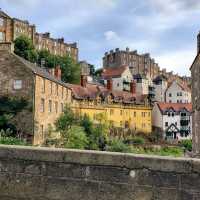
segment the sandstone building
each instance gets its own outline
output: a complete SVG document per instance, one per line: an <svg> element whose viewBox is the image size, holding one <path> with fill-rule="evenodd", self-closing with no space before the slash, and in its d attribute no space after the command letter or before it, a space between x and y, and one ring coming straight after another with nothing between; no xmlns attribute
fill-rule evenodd
<svg viewBox="0 0 200 200"><path fill-rule="evenodd" d="M37 50L41 50L43 49L48 50L51 54L63 56L68 55L73 58L77 63L78 61L78 48L76 43L65 43L64 38L55 39L50 37L50 33L37 33L36 30L36 26L34 25L29 24L29 22L14 18L12 18L6 14L6 13L1 10L0 11L0 42L12 42L18 37L21 35L24 35L28 37L32 40L34 45Z"/></svg>
<svg viewBox="0 0 200 200"><path fill-rule="evenodd" d="M193 141L193 153L196 155L200 156L200 32L197 37L197 54L190 68L192 77L192 96L193 114L192 116L193 120L193 135L192 133Z"/></svg>
<svg viewBox="0 0 200 200"><path fill-rule="evenodd" d="M66 103L71 103L71 92L70 88L66 84L61 81L61 71L58 67L53 71L49 72L35 65L12 53L13 48L11 43L2 43L0 46L0 96L12 96L21 97L27 101L29 109L21 111L16 117L15 121L20 124L23 133L25 138L34 144L42 144L47 134L50 127L54 125L55 120L59 117L63 110Z"/></svg>
<svg viewBox="0 0 200 200"><path fill-rule="evenodd" d="M160 70L159 66L158 65L155 61L155 60L150 57L150 54L144 54L140 55L137 51L130 51L129 48L126 48L126 50L121 50L118 48L116 48L114 52L114 50L112 50L108 53L109 52L106 52L103 58L103 67L116 67L125 65L129 66L130 70L131 70L132 74L136 75L137 74L141 74L147 76L147 78L154 78L159 74Z"/></svg>

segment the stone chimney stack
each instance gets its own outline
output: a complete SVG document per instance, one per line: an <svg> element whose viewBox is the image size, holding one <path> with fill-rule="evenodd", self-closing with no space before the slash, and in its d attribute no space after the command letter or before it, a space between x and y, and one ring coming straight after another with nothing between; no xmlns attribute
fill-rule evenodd
<svg viewBox="0 0 200 200"><path fill-rule="evenodd" d="M57 66L55 69L55 73L54 71L55 77L59 80L61 80L61 77L62 75L60 66Z"/></svg>
<svg viewBox="0 0 200 200"><path fill-rule="evenodd" d="M83 75L81 75L81 85L82 87L86 87L87 83L87 76Z"/></svg>
<svg viewBox="0 0 200 200"><path fill-rule="evenodd" d="M199 54L200 52L200 31L197 36L197 54Z"/></svg>
<svg viewBox="0 0 200 200"><path fill-rule="evenodd" d="M132 94L136 94L136 85L135 81L132 81L130 84L130 91Z"/></svg>
<svg viewBox="0 0 200 200"><path fill-rule="evenodd" d="M113 84L112 79L108 79L110 80L107 80L107 89L110 91L112 91Z"/></svg>

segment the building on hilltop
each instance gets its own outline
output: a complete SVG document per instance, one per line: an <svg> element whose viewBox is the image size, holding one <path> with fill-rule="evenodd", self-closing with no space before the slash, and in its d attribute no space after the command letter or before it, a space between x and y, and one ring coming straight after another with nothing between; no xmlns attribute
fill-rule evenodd
<svg viewBox="0 0 200 200"><path fill-rule="evenodd" d="M82 116L85 115L89 116L95 123L98 114L103 114L105 117L113 127L122 128L128 128L133 130L136 132L142 132L150 134L152 130L152 109L149 105L147 100L144 96L136 97L134 85L131 85L131 91L120 91L112 89L112 82L108 82L106 87L100 84L95 84L87 83L86 77L82 76L81 85L69 85L72 91L73 103L73 109ZM123 137L120 134L119 137Z"/></svg>
<svg viewBox="0 0 200 200"><path fill-rule="evenodd" d="M172 140L176 140L191 139L192 137L192 104L175 103L171 103L160 102L156 103L153 109L153 126L154 128L158 128L162 131L163 135L163 138Z"/></svg>
<svg viewBox="0 0 200 200"><path fill-rule="evenodd" d="M15 121L19 123L23 133L23 137L35 145L39 145L43 143L50 127L54 125L55 120L60 116L66 103L71 103L71 90L66 83L61 81L61 71L59 67L57 67L49 72L31 63L16 55L12 52L13 50L11 43L1 43L0 48L0 96L6 96L11 97L15 96L24 98L28 103L30 109L21 111L16 117Z"/></svg>
<svg viewBox="0 0 200 200"><path fill-rule="evenodd" d="M105 68L112 67L116 67L125 65L129 66L130 70L133 75L140 74L144 75L148 78L154 78L159 74L160 70L160 69L157 63L155 63L155 60L150 57L150 54L145 54L139 55L137 51L130 51L129 48L126 48L126 50L121 50L118 48L116 48L114 52L114 50L112 50L108 53L109 52L106 52L103 58L103 67Z"/></svg>
<svg viewBox="0 0 200 200"><path fill-rule="evenodd" d="M56 55L63 56L68 55L73 58L75 62L78 62L78 48L76 43L72 43L72 44L64 42L64 38L55 39L50 37L50 33L45 33L41 34L36 32L36 26L34 25L29 24L29 22L14 18L12 18L6 14L6 13L1 10L0 11L0 42L12 42L18 37L22 35L24 35L31 39L34 45L37 50L48 50L51 54Z"/></svg>

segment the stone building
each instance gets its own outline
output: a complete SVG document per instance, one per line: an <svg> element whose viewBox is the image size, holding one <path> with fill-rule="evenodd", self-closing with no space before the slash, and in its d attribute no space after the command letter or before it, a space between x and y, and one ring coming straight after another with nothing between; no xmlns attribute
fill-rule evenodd
<svg viewBox="0 0 200 200"><path fill-rule="evenodd" d="M193 114L192 116L193 120L193 151L194 155L200 156L200 32L197 37L197 54L192 64L190 69L191 71L192 81L191 86L192 84L192 96Z"/></svg>
<svg viewBox="0 0 200 200"><path fill-rule="evenodd" d="M140 55L137 51L130 51L129 48L126 48L126 50L121 50L118 48L116 48L114 52L114 50L112 50L108 53L109 52L106 52L103 58L103 66L104 68L111 67L116 67L120 66L125 65L129 66L130 70L131 70L132 74L136 75L137 74L141 74L147 76L147 78L151 78L152 79L156 77L160 72L160 69L158 65L155 61L155 60L150 57L150 54L144 54Z"/></svg>
<svg viewBox="0 0 200 200"><path fill-rule="evenodd" d="M76 43L66 43L64 42L64 38L55 39L50 37L50 33L37 33L36 30L36 26L34 25L29 24L29 22L14 18L12 18L6 14L6 13L1 10L0 11L0 42L12 42L18 37L21 35L24 35L28 37L32 40L34 45L37 50L41 50L44 49L55 55L59 55L61 56L68 55L73 58L77 63L78 61L78 48Z"/></svg>
<svg viewBox="0 0 200 200"><path fill-rule="evenodd" d="M61 71L59 67L49 72L29 62L18 56L13 53L13 48L11 43L1 43L0 48L0 96L4 96L13 97L13 96L20 97L24 99L28 102L28 108L30 109L23 110L16 116L15 123L20 126L21 130L23 133L23 137L30 141L32 143L37 145L42 144L48 132L50 127L53 126L55 121L59 116L62 112L65 104L67 103L71 103L71 91L67 84L63 83L61 80Z"/></svg>

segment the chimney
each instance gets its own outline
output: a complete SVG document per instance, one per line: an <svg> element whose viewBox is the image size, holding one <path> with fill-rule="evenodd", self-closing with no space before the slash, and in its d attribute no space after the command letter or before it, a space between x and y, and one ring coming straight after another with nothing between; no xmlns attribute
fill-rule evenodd
<svg viewBox="0 0 200 200"><path fill-rule="evenodd" d="M200 52L200 31L197 36L197 54L199 54Z"/></svg>
<svg viewBox="0 0 200 200"><path fill-rule="evenodd" d="M129 52L129 48L127 46L126 48L126 52Z"/></svg>
<svg viewBox="0 0 200 200"><path fill-rule="evenodd" d="M0 51L5 51L14 52L14 43L10 42L0 42Z"/></svg>
<svg viewBox="0 0 200 200"><path fill-rule="evenodd" d="M55 73L54 74L57 79L61 80L61 75L62 75L60 66L57 66L55 69Z"/></svg>
<svg viewBox="0 0 200 200"><path fill-rule="evenodd" d="M60 38L59 37L58 42L63 43L64 43L64 38Z"/></svg>
<svg viewBox="0 0 200 200"><path fill-rule="evenodd" d="M82 87L86 87L87 81L87 76L83 75L81 75L81 85Z"/></svg>
<svg viewBox="0 0 200 200"><path fill-rule="evenodd" d="M50 33L49 32L45 32L44 34L43 32L43 36L47 38L50 38Z"/></svg>
<svg viewBox="0 0 200 200"><path fill-rule="evenodd" d="M107 80L107 89L110 91L112 91L112 86L113 82L112 84L112 79L108 79L110 80Z"/></svg>
<svg viewBox="0 0 200 200"><path fill-rule="evenodd" d="M130 84L130 91L132 94L136 94L136 85L135 81L132 81Z"/></svg>

